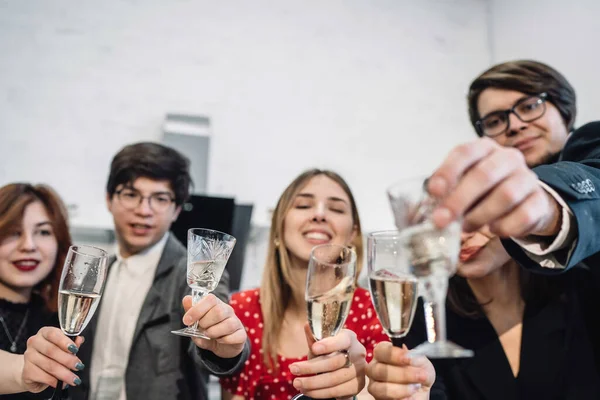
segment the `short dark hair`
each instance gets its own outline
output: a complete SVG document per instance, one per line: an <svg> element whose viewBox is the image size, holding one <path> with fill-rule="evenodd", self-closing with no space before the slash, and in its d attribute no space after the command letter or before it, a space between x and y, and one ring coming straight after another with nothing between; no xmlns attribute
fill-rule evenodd
<svg viewBox="0 0 600 400"><path fill-rule="evenodd" d="M112 160L106 189L109 195L113 196L118 186L132 184L137 178L144 177L155 180L164 180L168 181L175 195L175 204L182 205L189 197L190 186L192 182L189 170L190 160L174 149L157 143L149 142L142 142L126 146L117 153Z"/></svg>
<svg viewBox="0 0 600 400"><path fill-rule="evenodd" d="M573 130L576 114L576 94L574 89L564 76L548 65L532 60L519 60L502 63L494 66L484 72L471 83L467 97L470 120L478 135L483 136L477 128L476 122L481 118L477 108L478 99L482 92L489 88L493 88L518 91L530 95L538 95L544 92L547 93L547 98L559 111L568 131Z"/></svg>

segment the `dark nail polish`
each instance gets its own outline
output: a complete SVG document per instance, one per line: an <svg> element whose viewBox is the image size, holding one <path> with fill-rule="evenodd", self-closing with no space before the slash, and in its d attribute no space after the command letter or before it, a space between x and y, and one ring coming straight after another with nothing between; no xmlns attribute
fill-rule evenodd
<svg viewBox="0 0 600 400"><path fill-rule="evenodd" d="M80 371L84 369L85 367L84 363L78 362L75 367L78 371Z"/></svg>
<svg viewBox="0 0 600 400"><path fill-rule="evenodd" d="M74 385L78 386L79 385L82 383L81 379L78 377L77 377L73 380L74 384Z"/></svg>
<svg viewBox="0 0 600 400"><path fill-rule="evenodd" d="M68 350L73 354L76 354L78 351L79 350L78 347L73 344L71 344L68 346Z"/></svg>

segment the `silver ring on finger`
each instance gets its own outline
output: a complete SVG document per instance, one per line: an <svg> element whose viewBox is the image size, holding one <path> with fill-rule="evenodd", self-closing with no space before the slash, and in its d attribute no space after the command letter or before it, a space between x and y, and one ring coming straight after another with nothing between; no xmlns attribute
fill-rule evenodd
<svg viewBox="0 0 600 400"><path fill-rule="evenodd" d="M341 353L344 354L346 361L344 365L343 366L344 368L348 368L352 366L352 363L350 359L349 354L347 350L342 350Z"/></svg>

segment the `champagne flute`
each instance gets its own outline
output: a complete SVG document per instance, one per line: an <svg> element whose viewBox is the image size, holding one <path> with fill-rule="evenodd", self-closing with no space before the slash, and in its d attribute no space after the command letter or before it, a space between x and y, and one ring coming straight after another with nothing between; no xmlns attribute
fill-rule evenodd
<svg viewBox="0 0 600 400"><path fill-rule="evenodd" d="M69 248L62 272L59 287L58 310L60 326L63 333L74 340L85 328L93 316L98 305L104 288L104 284L107 274L107 254L104 250L92 246L74 245ZM62 382L58 381L51 400L57 400L62 398Z"/></svg>
<svg viewBox="0 0 600 400"><path fill-rule="evenodd" d="M372 301L378 317L386 333L390 338L394 346L401 347L403 343L402 339L407 335L412 323L417 303L417 278L410 273L409 258L403 242L403 238L399 231L382 231L369 234L367 241L367 255L369 286Z"/></svg>
<svg viewBox="0 0 600 400"><path fill-rule="evenodd" d="M401 181L389 188L388 194L402 246L411 273L417 277L419 282L419 293L423 296L427 336L427 342L416 347L412 352L432 358L452 358L473 357L473 352L446 340L446 320L445 304L448 287L448 280L456 271L460 248L461 222L456 220L443 229L438 229L429 218L436 205L436 201L427 193L425 186L426 177Z"/></svg>
<svg viewBox="0 0 600 400"><path fill-rule="evenodd" d="M328 337L335 336L342 328L348 315L355 287L356 259L356 253L350 247L330 244L315 246L310 254L307 276L305 297L308 309L309 326L314 337L317 341Z"/></svg>
<svg viewBox="0 0 600 400"><path fill-rule="evenodd" d="M309 260L306 284L305 300L307 304L309 325L312 335L317 341L337 335L344 325L349 312L355 288L356 262L357 257L354 250L346 246L330 244L325 244L313 247ZM310 400L311 398L300 393L294 399Z"/></svg>
<svg viewBox="0 0 600 400"><path fill-rule="evenodd" d="M193 228L188 230L187 255L187 281L188 285L192 290L192 300L194 306L207 294L216 289L223 273L226 264L236 243L236 238L228 234L210 229ZM210 339L205 333L198 328L197 320L192 326L171 332L181 336L195 337Z"/></svg>

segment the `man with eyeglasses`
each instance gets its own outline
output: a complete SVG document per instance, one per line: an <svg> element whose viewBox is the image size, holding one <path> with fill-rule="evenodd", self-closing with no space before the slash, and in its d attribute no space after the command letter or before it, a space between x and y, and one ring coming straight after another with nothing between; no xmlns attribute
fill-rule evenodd
<svg viewBox="0 0 600 400"><path fill-rule="evenodd" d="M194 322L184 312L181 301L189 291L186 280L186 249L168 230L176 219L189 195L190 180L188 159L173 149L156 143L138 143L124 147L112 160L106 191L107 207L113 217L117 242L116 256L112 259L101 304L85 332L86 341L78 355L84 364L89 364L80 374L82 384L69 390L73 400L91 398L96 400L107 399L126 400L207 399L207 371L220 376L233 373L247 360L249 349L245 329L228 304L228 276L226 270L216 290L202 299L194 308L196 315L200 315L199 324L213 340L189 339L174 335L170 332Z"/></svg>
<svg viewBox="0 0 600 400"><path fill-rule="evenodd" d="M492 232L502 237L516 239L505 241L505 248L525 267L547 273L557 273L578 263L600 251L600 241L596 239L600 229L600 199L596 187L600 187L600 122L593 122L573 131L576 112L575 91L566 79L554 69L539 62L523 60L496 65L474 80L469 90L468 99L470 119L481 139L459 146L452 150L428 182L429 191L442 200L434 215L434 221L440 226L444 226L458 216L463 216L465 229L471 232L488 223Z"/></svg>
<svg viewBox="0 0 600 400"><path fill-rule="evenodd" d="M596 317L600 303L600 217L600 122L591 122L575 130L576 98L574 89L559 72L541 62L523 60L496 65L471 82L468 97L470 119L481 139L454 148L428 181L429 192L441 200L432 217L438 226L444 226L459 215L463 217L465 231L474 231L487 224L494 234L503 238L503 245L512 258L529 270L545 274L560 274L568 270L585 277L581 282L583 313L588 331L593 343L597 367L600 372L600 320ZM485 276L493 271L476 268L461 274L474 278Z"/></svg>
<svg viewBox="0 0 600 400"><path fill-rule="evenodd" d="M567 80L553 68L539 62L523 60L496 65L479 76L471 84L468 95L470 120L481 139L454 148L427 182L428 191L440 200L433 216L435 224L443 227L456 218L463 217L465 230L473 232L486 225L497 235L507 238L502 242L487 230L478 231L479 237L463 235L464 245L458 274L465 278L451 281L447 322L449 339L474 350L474 357L464 360L432 360L435 368L423 360L400 362L399 353L394 358L380 352L367 373L371 383L369 389L378 399L407 398L426 399L449 398L547 398L552 396L563 399L598 398L596 384L600 363L600 320L597 316L600 305L600 254L600 197L596 191L600 181L600 122L594 122L575 130L576 102L575 92ZM560 277L542 277L513 269L502 244L513 259L530 270L548 274L565 273ZM584 259L586 265L573 268ZM422 389L415 394L414 384ZM592 352L595 360L585 358Z"/></svg>

